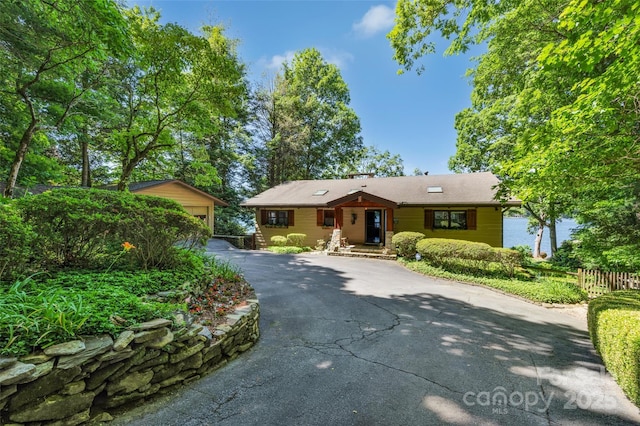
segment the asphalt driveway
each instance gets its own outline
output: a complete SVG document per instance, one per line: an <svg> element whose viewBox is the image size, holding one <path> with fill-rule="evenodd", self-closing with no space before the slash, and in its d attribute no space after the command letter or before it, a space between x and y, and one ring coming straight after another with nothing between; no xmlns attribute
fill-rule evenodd
<svg viewBox="0 0 640 426"><path fill-rule="evenodd" d="M209 251L240 266L259 296L261 307L261 338L253 348L228 365L177 392L118 416L113 425L414 425L453 424L521 425L554 424L607 425L640 423L640 410L629 402L594 353L583 318L536 305L483 288L423 277L389 261L334 257L312 254L292 256L232 249L227 243L213 240L209 245Z"/></svg>

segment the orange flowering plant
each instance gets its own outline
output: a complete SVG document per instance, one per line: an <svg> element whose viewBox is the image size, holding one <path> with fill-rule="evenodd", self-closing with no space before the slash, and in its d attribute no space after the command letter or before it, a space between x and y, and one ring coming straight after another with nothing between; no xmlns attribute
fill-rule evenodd
<svg viewBox="0 0 640 426"><path fill-rule="evenodd" d="M124 242L122 245L124 251L127 252L131 250L137 248L132 244L128 242Z"/></svg>
<svg viewBox="0 0 640 426"><path fill-rule="evenodd" d="M126 240L122 245L123 249L115 258L105 272L109 272L111 268L112 268L116 261L126 253L137 247Z"/></svg>

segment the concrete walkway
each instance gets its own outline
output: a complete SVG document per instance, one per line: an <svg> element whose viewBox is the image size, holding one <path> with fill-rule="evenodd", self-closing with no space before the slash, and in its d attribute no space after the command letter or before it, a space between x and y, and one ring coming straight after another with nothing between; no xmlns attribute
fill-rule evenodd
<svg viewBox="0 0 640 426"><path fill-rule="evenodd" d="M261 304L261 339L255 347L220 370L177 392L117 417L113 425L430 425L437 424L478 425L611 425L640 423L640 411L630 403L604 368L592 348L583 316L538 306L479 287L423 277L390 261L334 257L312 254L292 256L234 249L226 243L213 240L209 245L210 253L239 265L256 290Z"/></svg>

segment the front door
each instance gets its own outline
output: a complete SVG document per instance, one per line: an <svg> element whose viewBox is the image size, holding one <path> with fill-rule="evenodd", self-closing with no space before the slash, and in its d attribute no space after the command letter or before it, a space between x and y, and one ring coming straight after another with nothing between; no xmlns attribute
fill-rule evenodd
<svg viewBox="0 0 640 426"><path fill-rule="evenodd" d="M377 244L382 243L382 210L366 210L365 213L366 238L365 240L366 244Z"/></svg>

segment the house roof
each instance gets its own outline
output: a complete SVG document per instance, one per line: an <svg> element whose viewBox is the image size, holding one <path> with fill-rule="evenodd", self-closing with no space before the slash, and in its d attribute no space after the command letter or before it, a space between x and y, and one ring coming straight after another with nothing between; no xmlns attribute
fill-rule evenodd
<svg viewBox="0 0 640 426"><path fill-rule="evenodd" d="M227 206L229 204L212 195L198 189L188 184L179 180L173 179L174 180L168 179L170 180L160 180L148 181L133 183L129 184L129 190L134 193L142 190L154 187L170 184L177 184L187 189L197 193L210 199L214 202L214 205L221 206Z"/></svg>
<svg viewBox="0 0 640 426"><path fill-rule="evenodd" d="M197 193L212 200L216 206L228 206L228 203L225 202L212 195L198 189L179 180L155 180L133 183L129 184L129 190L134 193L145 189L166 184L175 183L187 189ZM62 188L62 186L58 186L39 184L37 184L32 187L27 188L17 187L15 190L16 196L23 196L27 193L34 195L39 194L51 189ZM104 185L96 188L98 189L115 190L117 185ZM6 183L0 181L0 193L4 192L4 188L6 187Z"/></svg>
<svg viewBox="0 0 640 426"><path fill-rule="evenodd" d="M30 187L15 186L14 193L15 197L20 197L24 196L28 194L35 195L40 194L55 187L55 186L43 184L37 184ZM6 186L6 182L0 182L0 194L4 193Z"/></svg>
<svg viewBox="0 0 640 426"><path fill-rule="evenodd" d="M286 182L263 192L245 201L241 206L252 207L328 207L351 201L359 196L365 199L386 205L405 206L498 206L502 203L494 198L499 181L495 175L487 172L477 173L440 175L390 177L359 179L305 180ZM520 201L511 199L505 205L519 205Z"/></svg>

